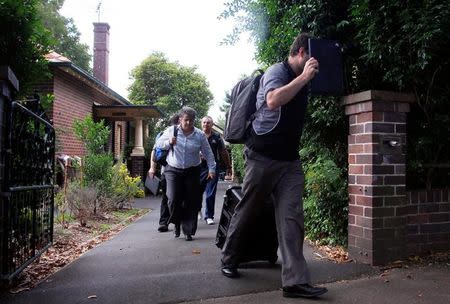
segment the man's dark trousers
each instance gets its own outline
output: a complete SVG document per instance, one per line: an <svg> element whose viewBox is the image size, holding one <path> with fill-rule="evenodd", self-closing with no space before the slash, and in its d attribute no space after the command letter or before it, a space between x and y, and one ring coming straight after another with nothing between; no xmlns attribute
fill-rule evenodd
<svg viewBox="0 0 450 304"><path fill-rule="evenodd" d="M249 234L247 228L252 227L255 216L260 204L265 203L272 194L274 200L275 214L279 245L281 253L282 265L282 287L310 283L310 274L303 254L304 222L302 197L304 186L304 175L299 160L291 161L284 161L272 160L247 148L245 152L246 160L246 170L243 185L243 196L241 201L236 207L229 226L226 240L222 252L222 265L229 267L237 267L239 263L239 250L248 238L257 237Z"/></svg>
<svg viewBox="0 0 450 304"><path fill-rule="evenodd" d="M159 225L169 225L170 211L168 205L168 198L166 194L167 188L167 184L165 176L164 172L163 174L162 172L161 177L160 184L162 192L162 198L160 208L160 214Z"/></svg>

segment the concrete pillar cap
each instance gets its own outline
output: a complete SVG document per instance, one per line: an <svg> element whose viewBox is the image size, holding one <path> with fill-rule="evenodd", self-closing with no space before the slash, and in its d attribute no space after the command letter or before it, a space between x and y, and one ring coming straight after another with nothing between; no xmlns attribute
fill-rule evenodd
<svg viewBox="0 0 450 304"><path fill-rule="evenodd" d="M351 105L357 103L368 101L373 101L377 100L382 101L387 101L407 103L412 103L416 101L415 96L410 93L402 93L391 91L370 90L348 95L343 97L341 100L342 105L346 106Z"/></svg>

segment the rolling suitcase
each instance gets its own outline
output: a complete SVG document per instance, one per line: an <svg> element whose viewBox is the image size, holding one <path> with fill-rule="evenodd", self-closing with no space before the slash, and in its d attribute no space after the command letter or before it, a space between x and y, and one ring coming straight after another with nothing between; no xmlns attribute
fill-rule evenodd
<svg viewBox="0 0 450 304"><path fill-rule="evenodd" d="M278 258L277 253L278 245L277 234L273 204L270 202L265 202L261 204L260 213L256 214L252 225L248 228L246 241L239 250L239 263L254 261L261 261L265 260L274 265ZM236 206L242 198L241 186L233 186L226 190L224 200L216 237L216 246L222 249L227 235L228 228Z"/></svg>

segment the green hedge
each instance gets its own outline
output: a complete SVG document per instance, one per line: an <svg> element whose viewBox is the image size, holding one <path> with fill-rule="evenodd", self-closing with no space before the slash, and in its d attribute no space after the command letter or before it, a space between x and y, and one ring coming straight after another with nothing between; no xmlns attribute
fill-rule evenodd
<svg viewBox="0 0 450 304"><path fill-rule="evenodd" d="M240 144L235 144L231 145L231 150L233 165L233 169L235 182L242 183L244 175L245 170L244 169L244 155L243 153L244 145Z"/></svg>

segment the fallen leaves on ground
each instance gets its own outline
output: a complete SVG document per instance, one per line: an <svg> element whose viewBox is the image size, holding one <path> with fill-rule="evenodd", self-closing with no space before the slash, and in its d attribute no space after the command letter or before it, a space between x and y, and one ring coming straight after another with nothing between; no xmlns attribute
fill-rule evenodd
<svg viewBox="0 0 450 304"><path fill-rule="evenodd" d="M387 265L380 267L380 271L384 271L396 268L408 268L412 265L421 265L426 266L424 265L440 264L450 266L450 250L445 252L432 252L428 254L420 256L416 255L408 257L402 260L397 260L392 262Z"/></svg>
<svg viewBox="0 0 450 304"><path fill-rule="evenodd" d="M416 255L408 257L403 260L397 260L390 263L384 266L380 266L380 271L384 271L396 268L407 268L411 265L426 265L439 264L443 265L450 266L450 250L445 252L433 252L419 256ZM337 263L345 263L353 261L353 260L349 258L349 255L345 247L340 246L322 245L317 241L314 242L308 239L306 239L315 250L313 253L314 256L321 259L327 259Z"/></svg>
<svg viewBox="0 0 450 304"><path fill-rule="evenodd" d="M9 291L11 293L19 293L31 289L39 283L43 281L51 275L78 258L85 252L110 239L124 228L130 223L136 220L146 213L149 210L141 209L134 214L126 219L116 223L110 218L104 219L109 223L113 222L111 228L105 232L99 233L97 229L103 221L92 222L90 227L82 227L77 223L66 225L66 229L59 225L55 225L53 245L25 269L20 275L15 284Z"/></svg>
<svg viewBox="0 0 450 304"><path fill-rule="evenodd" d="M332 261L336 263L345 263L350 262L347 251L344 247L340 246L322 245L321 245L317 242L308 241L315 247L316 251L316 252L312 253L319 258L323 259L327 259Z"/></svg>

